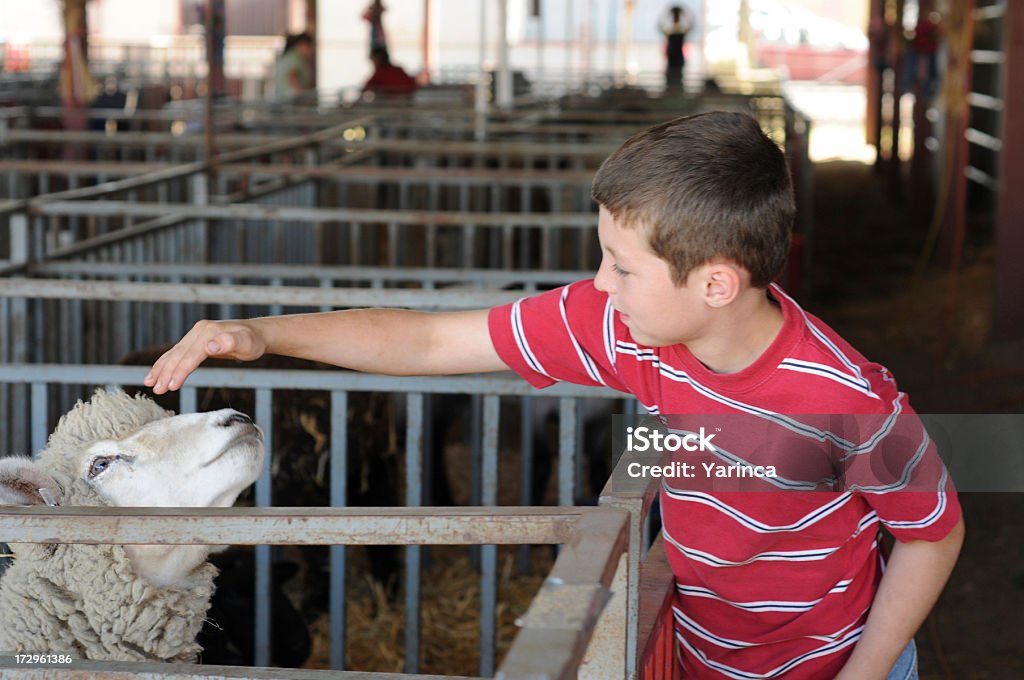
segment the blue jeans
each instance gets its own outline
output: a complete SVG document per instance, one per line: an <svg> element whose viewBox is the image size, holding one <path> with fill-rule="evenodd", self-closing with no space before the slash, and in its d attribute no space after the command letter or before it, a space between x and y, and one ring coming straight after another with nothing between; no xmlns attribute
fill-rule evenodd
<svg viewBox="0 0 1024 680"><path fill-rule="evenodd" d="M915 643L913 638L900 656L887 676L887 680L918 680L917 655Z"/></svg>

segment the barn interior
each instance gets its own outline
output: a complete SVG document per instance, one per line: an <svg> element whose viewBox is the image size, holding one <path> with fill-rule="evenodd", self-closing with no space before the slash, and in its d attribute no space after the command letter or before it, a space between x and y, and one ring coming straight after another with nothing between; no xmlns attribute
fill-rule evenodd
<svg viewBox="0 0 1024 680"><path fill-rule="evenodd" d="M140 390L145 368L201 318L236 318L374 306L443 311L492 307L591 276L601 260L590 181L603 160L635 131L673 118L716 110L747 112L786 153L797 206L792 246L778 283L873 362L887 366L917 412L941 421L951 414L1000 435L976 446L1002 448L998 470L966 476L960 492L968 534L950 581L916 638L921 679L1024 677L1024 419L1024 204L1021 130L1011 120L1024 113L1024 5L1006 0L715 1L591 0L146 0L52 0L0 9L0 456L40 451L62 414L100 385ZM612 413L634 419L639 403L617 392L565 384L538 393L512 375L410 378L362 375L278 356L250 365L210 361L182 390L157 401L179 412L235 407L265 426L271 463L244 501L258 519L220 559L222 608L202 635L208 654L184 671L198 678L220 666L244 667L236 677L436 677L525 677L541 668L552 677L673 678L669 570L659 555L653 489L627 495L613 489ZM270 544L272 508L350 508L350 543L315 535L335 514L294 519L308 534ZM546 587L575 569L597 616L555 621L559 600ZM631 518L607 544L595 539L603 568L550 546L600 536L609 507ZM670 3L685 7L684 66L665 66ZM8 544L27 535L32 514L2 513ZM46 536L74 536L76 517L54 518ZM368 56L374 46L386 46L391 64L375 70ZM485 509L520 508L487 524ZM25 671L3 656L0 675ZM390 519L374 508L409 509ZM968 445L959 465L976 465Z"/></svg>

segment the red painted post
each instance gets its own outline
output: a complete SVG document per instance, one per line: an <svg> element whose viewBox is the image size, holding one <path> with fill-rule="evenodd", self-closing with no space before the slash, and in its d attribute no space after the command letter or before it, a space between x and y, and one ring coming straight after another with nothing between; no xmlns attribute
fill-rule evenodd
<svg viewBox="0 0 1024 680"><path fill-rule="evenodd" d="M882 158L881 141L882 119L882 94L883 76L887 55L888 28L885 23L884 12L884 4L882 0L871 0L868 21L868 34L870 42L868 54L869 65L866 76L867 82L866 141L874 146L876 155L875 170L880 171Z"/></svg>
<svg viewBox="0 0 1024 680"><path fill-rule="evenodd" d="M945 154L952 154L951 168L947 176L948 185L939 188L944 197L942 226L939 240L938 259L943 265L957 266L966 226L966 195L967 179L965 173L968 160L968 145L966 135L971 111L965 100L972 89L972 69L970 51L973 45L975 0L966 0L955 5L949 17L955 31L950 31L949 60L946 70L945 94L947 105L947 129Z"/></svg>
<svg viewBox="0 0 1024 680"><path fill-rule="evenodd" d="M900 156L901 108L901 103L903 92L902 74L904 58L903 16L904 0L895 0L895 18L890 37L893 42L891 53L892 65L892 110L890 123L891 135L891 146L888 169L889 192L892 197L897 199L901 197L902 177L902 164Z"/></svg>
<svg viewBox="0 0 1024 680"><path fill-rule="evenodd" d="M932 105L931 96L934 92L927 92L928 78L920 78L923 57L919 54L917 60L918 67L911 79L911 90L914 94L913 121L913 146L910 164L909 194L911 215L914 223L920 225L927 224L930 219L934 201L931 176L934 159L934 153L926 147L926 141L932 134L932 125L927 115L929 109ZM934 10L933 0L920 0L918 10L921 17Z"/></svg>
<svg viewBox="0 0 1024 680"><path fill-rule="evenodd" d="M430 0L423 0L423 15L422 48L422 69L419 75L419 81L422 86L430 83L431 57L430 43L431 37L431 4Z"/></svg>
<svg viewBox="0 0 1024 680"><path fill-rule="evenodd" d="M85 0L66 0L63 6L64 32L63 57L59 81L59 89L62 105L62 121L65 130L85 130L88 116L88 106L94 95L94 82L89 72L88 53L88 34L86 4ZM65 151L65 160L75 159L77 148L69 144Z"/></svg>
<svg viewBox="0 0 1024 680"><path fill-rule="evenodd" d="M1021 118L1024 114L1024 66L1021 62L1024 57L1024 2L1007 2L1005 6L1002 75L1003 106L1000 137L1002 144L999 160L999 190L996 221L996 283L993 337L1006 339L1024 337L1024 268L1020 264L1024 255L1024 193L1020 189L1024 184L1024 133L1021 128Z"/></svg>

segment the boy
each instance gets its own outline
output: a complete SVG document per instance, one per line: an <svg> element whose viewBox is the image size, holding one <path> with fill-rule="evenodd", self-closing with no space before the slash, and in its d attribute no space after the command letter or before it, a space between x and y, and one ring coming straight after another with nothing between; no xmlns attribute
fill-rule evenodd
<svg viewBox="0 0 1024 680"><path fill-rule="evenodd" d="M771 282L785 262L795 208L784 156L748 115L715 111L658 125L635 134L600 167L593 185L603 259L595 278L491 310L434 314L395 310L360 310L237 321L201 322L153 365L144 382L158 393L177 388L208 355L251 360L266 352L297 356L362 370L395 374L431 374L515 370L538 388L560 380L605 385L634 394L651 413L740 414L862 414L883 419L911 411L884 368L868 362ZM956 495L943 479L927 493L700 493L666 481L661 492L665 541L678 586L674 611L680 655L688 678L916 678L913 637L951 572L964 534ZM898 539L883 576L876 538L880 520ZM912 446L929 447L920 433Z"/></svg>

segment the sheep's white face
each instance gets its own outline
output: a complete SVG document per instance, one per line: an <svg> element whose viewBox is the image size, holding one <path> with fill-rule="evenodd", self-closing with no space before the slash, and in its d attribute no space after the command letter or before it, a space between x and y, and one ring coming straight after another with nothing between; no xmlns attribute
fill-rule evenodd
<svg viewBox="0 0 1024 680"><path fill-rule="evenodd" d="M264 455L263 433L248 417L230 408L219 411L179 415L151 422L125 440L96 442L85 451L80 462L80 474L102 496L118 507L230 507L244 488L253 483L260 474Z"/></svg>
<svg viewBox="0 0 1024 680"><path fill-rule="evenodd" d="M119 441L99 441L76 453L79 474L99 495L117 507L229 507L242 490L256 480L262 468L264 454L263 433L248 417L231 409L175 416L152 421L127 438ZM192 587L192 575L216 545L122 545L138 576L159 587ZM61 486L38 461L17 457L0 457L0 505L64 505ZM39 560L49 559L53 553L34 549L32 544L12 545L20 558L32 554ZM76 564L73 559L62 562L72 572Z"/></svg>

